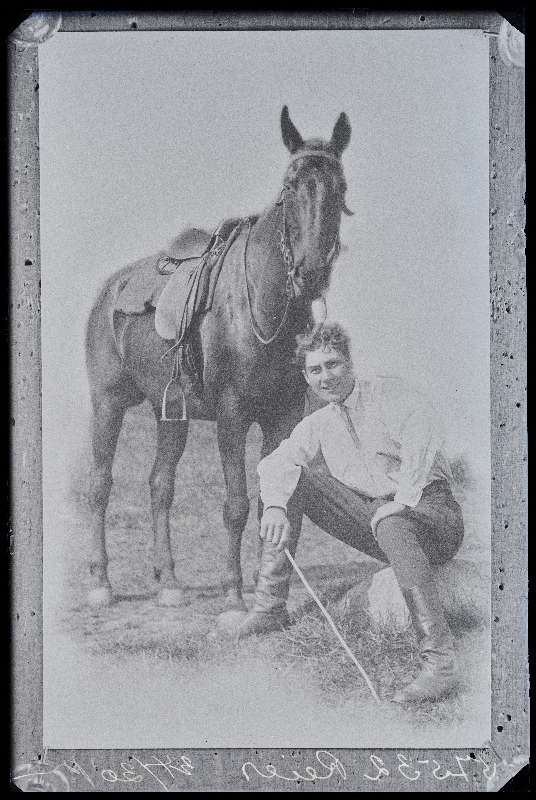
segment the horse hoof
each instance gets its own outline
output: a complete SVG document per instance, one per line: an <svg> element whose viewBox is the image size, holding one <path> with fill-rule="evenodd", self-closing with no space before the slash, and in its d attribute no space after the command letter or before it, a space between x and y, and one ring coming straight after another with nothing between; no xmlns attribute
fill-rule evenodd
<svg viewBox="0 0 536 800"><path fill-rule="evenodd" d="M180 587L174 588L164 587L158 592L157 599L158 605L167 606L180 606L185 604L186 598L185 592Z"/></svg>
<svg viewBox="0 0 536 800"><path fill-rule="evenodd" d="M89 592L88 601L91 606L96 608L108 606L113 603L113 596L111 588L108 586L103 586L101 587L96 587Z"/></svg>

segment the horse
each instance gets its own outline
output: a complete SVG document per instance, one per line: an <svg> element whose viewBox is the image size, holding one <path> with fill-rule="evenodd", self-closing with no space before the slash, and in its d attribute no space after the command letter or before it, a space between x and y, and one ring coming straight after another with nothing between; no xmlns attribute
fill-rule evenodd
<svg viewBox="0 0 536 800"><path fill-rule="evenodd" d="M202 383L195 390L185 382L185 395L190 418L215 421L226 492L222 518L229 538L226 568L221 578L225 610L246 608L242 597L241 540L249 513L245 466L245 440L253 422L261 425L263 458L287 438L304 413L306 385L294 361L295 337L313 323L311 308L313 301L324 298L339 249L339 230L343 213L351 214L345 203L346 186L341 159L351 137L351 125L344 111L337 119L330 140L302 138L284 106L280 120L282 140L290 155L279 198L258 215L248 219L225 255L211 307L197 324L196 335L202 356ZM155 331L154 310L123 318L120 348L115 325L114 299L119 281L137 267L131 264L108 279L91 310L86 331L86 362L93 413L92 436L93 462L90 483L90 584L88 602L99 606L113 602L105 539L105 515L112 484L112 464L125 410L149 399L157 420L157 451L149 480L154 536L154 568L158 602L179 606L186 601L186 593L176 575L170 543L170 514L177 469L186 444L189 420L169 421L161 419L162 398L170 376L165 357L170 344Z"/></svg>

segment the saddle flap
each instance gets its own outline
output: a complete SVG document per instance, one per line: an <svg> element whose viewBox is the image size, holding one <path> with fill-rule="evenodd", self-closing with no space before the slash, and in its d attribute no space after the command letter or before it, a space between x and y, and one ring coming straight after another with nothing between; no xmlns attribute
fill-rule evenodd
<svg viewBox="0 0 536 800"><path fill-rule="evenodd" d="M232 219L222 223L212 236L209 250L200 258L188 260L189 271L181 268L172 273L156 304L155 327L158 334L165 339L180 342L185 339L197 312L204 312L209 309L220 269L227 251L238 235L241 229L241 220Z"/></svg>
<svg viewBox="0 0 536 800"><path fill-rule="evenodd" d="M190 270L179 269L172 273L156 304L155 319L155 327L158 335L167 340L176 340L180 325L187 306L192 298L192 290L199 279L200 269L204 259L198 258L189 262Z"/></svg>

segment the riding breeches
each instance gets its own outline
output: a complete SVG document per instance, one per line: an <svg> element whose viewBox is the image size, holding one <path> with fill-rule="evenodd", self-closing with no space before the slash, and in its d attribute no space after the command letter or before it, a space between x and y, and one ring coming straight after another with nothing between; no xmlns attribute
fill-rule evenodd
<svg viewBox="0 0 536 800"><path fill-rule="evenodd" d="M371 521L377 509L392 498L371 499L360 494L329 475L304 468L298 485L288 505L287 512L291 521L301 512L311 519L317 526L351 547L391 565L401 587L412 587L428 579L431 565L439 565L451 560L462 544L464 529L461 510L446 481L435 481L426 487L416 508L406 508L403 512L385 518L378 523L375 539L371 529Z"/></svg>

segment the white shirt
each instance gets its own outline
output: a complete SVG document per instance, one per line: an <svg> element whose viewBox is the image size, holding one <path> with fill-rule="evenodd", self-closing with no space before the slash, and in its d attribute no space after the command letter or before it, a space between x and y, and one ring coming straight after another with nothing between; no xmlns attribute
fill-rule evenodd
<svg viewBox="0 0 536 800"><path fill-rule="evenodd" d="M393 497L396 501L412 508L418 504L425 486L437 479L452 480L450 466L443 450L444 434L433 407L426 398L399 377L377 377L369 381L357 381L352 392L345 400L359 443L348 429L348 421L339 404L331 403L304 418L278 448L259 462L260 494L265 507L278 506L285 508L299 481L302 469L321 451L331 475L346 485L371 498Z"/></svg>

